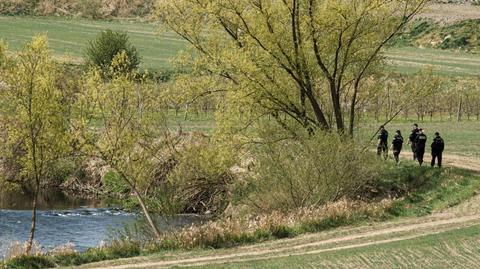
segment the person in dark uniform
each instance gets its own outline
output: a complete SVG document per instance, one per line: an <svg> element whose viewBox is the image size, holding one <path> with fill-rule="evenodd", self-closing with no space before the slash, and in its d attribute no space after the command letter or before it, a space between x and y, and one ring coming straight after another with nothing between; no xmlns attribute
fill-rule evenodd
<svg viewBox="0 0 480 269"><path fill-rule="evenodd" d="M401 134L401 130L397 130L392 142L392 148L394 157L396 164L399 164L400 162L399 156L401 152L403 146L404 140Z"/></svg>
<svg viewBox="0 0 480 269"><path fill-rule="evenodd" d="M432 154L432 158L431 165L434 168L436 159L437 159L438 167L441 167L442 165L442 157L444 149L444 141L443 139L437 131L435 134L435 137L431 145Z"/></svg>
<svg viewBox="0 0 480 269"><path fill-rule="evenodd" d="M419 129L419 133L415 140L416 154L417 159L420 165L420 167L423 163L423 159L425 151L426 144L427 140L427 136L424 134L423 129Z"/></svg>
<svg viewBox="0 0 480 269"><path fill-rule="evenodd" d="M413 154L413 159L414 161L418 158L417 157L416 151L417 153L416 146L416 142L415 144L416 139L419 134L419 131L418 124L415 123L413 126L412 131L409 137L409 143L411 146L411 147Z"/></svg>
<svg viewBox="0 0 480 269"><path fill-rule="evenodd" d="M385 160L388 158L388 132L383 125L382 127L381 125L378 137L377 154L379 157L382 155L382 151L383 152Z"/></svg>

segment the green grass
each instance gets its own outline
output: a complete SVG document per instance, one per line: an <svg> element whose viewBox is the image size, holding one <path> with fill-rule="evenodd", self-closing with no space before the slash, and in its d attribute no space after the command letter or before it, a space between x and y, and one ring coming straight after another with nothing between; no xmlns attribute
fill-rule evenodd
<svg viewBox="0 0 480 269"><path fill-rule="evenodd" d="M479 137L480 131L480 121L473 120L466 120L461 122L441 120L437 117L431 121L426 118L423 122L415 119L404 119L401 117L388 124L386 127L390 134L389 140L391 140L394 134L397 129L401 130L406 143L407 143L413 123L418 123L425 131L429 139L428 141L432 141L433 135L436 131L440 132L445 141L446 145L445 154L455 155L480 158L480 141ZM215 122L213 113L206 114L202 112L197 114L193 112L188 113L186 121L182 110L176 115L175 110L168 110L168 123L169 127L175 130L181 126L183 131L199 131L211 133L215 126ZM370 139L378 128L379 124L383 124L382 119L378 122L372 119L358 123L355 135L361 141L366 141ZM404 151L410 151L409 146L405 144ZM429 151L429 142L427 148Z"/></svg>
<svg viewBox="0 0 480 269"><path fill-rule="evenodd" d="M406 163L399 167L392 166L385 171L384 179L372 186L378 190L371 199L375 200L385 198L392 194L396 194L404 199L396 200L393 205L380 213L376 212L372 215L363 211L350 211L345 214L337 214L325 217L320 217L315 221L310 220L304 223L297 223L292 226L283 224L273 225L270 230L258 230L253 233L246 233L242 232L220 237L209 245L198 246L200 249L221 248L262 242L273 239L294 237L301 234L319 232L342 226L351 225L357 226L375 221L380 221L402 217L414 217L427 215L434 211L446 209L469 199L480 189L480 179L471 172L455 168L440 169L418 168L414 163ZM120 241L108 248L98 249L91 249L84 253L50 256L43 260L22 258L9 261L6 265L17 264L23 264L27 262L38 263L49 265L53 264L65 266L76 265L92 262L159 253L164 253L173 249L178 253L186 253L177 248L175 242L162 242L167 245L148 245L144 246L135 242L128 242ZM244 266L263 266L262 262L255 263ZM272 260L272 266L277 265L276 260ZM291 262L288 259L277 262ZM20 266L12 268L26 268Z"/></svg>
<svg viewBox="0 0 480 269"><path fill-rule="evenodd" d="M387 218L394 217L416 217L423 216L446 209L459 204L476 195L478 190L480 190L480 178L471 172L457 168L447 168L441 169L426 167L419 167L415 164L409 162L399 167L391 168L383 178L385 179L377 183L376 188L382 193L392 193L404 198L398 200L387 210L386 214Z"/></svg>
<svg viewBox="0 0 480 269"><path fill-rule="evenodd" d="M197 113L193 111L189 111L186 116L184 111L179 111L177 114L174 109L170 109L167 114L168 121L166 122L171 130L179 130L180 128L184 131L190 132L191 131L198 131L206 133L211 133L215 127L214 113L210 112L206 113L202 112Z"/></svg>
<svg viewBox="0 0 480 269"><path fill-rule="evenodd" d="M478 262L480 259L480 249L478 245L480 242L480 226L476 225L471 227L454 230L437 234L425 236L413 239L389 243L349 249L326 252L318 254L293 256L282 258L274 258L266 260L235 263L195 267L193 268L229 268L233 269L240 268L357 268L478 268Z"/></svg>
<svg viewBox="0 0 480 269"><path fill-rule="evenodd" d="M0 16L0 38L9 43L10 49L17 51L36 34L47 33L52 50L57 57L62 58L68 62L81 63L83 52L89 41L95 38L100 31L107 29L127 31L133 44L137 47L143 60L142 67L154 70L164 69L170 67L169 60L176 55L178 51L184 48L186 43L174 33L165 33L159 34L159 28L157 24L126 20L101 21L82 19L74 19L50 17L34 17ZM480 56L463 52L457 52L434 49L422 49L411 47L391 48L387 53L387 57L393 69L402 73L412 73L431 65L436 73L446 75L480 75Z"/></svg>
<svg viewBox="0 0 480 269"><path fill-rule="evenodd" d="M480 158L480 141L479 137L480 131L480 121L466 121L462 122L448 121L440 121L436 120L432 121L427 120L422 122L411 119L410 120L399 119L387 125L386 127L390 134L390 141L397 129L401 130L406 143L410 134L413 123L418 123L422 129L423 128L429 139L428 141L431 142L433 138L433 134L438 131L444 139L446 144L445 154L450 154ZM370 122L360 124L356 134L357 138L362 140L366 139L370 139L377 129L379 125L383 123L371 120ZM404 147L404 151L411 151L407 144ZM430 143L427 143L427 152L430 148Z"/></svg>
<svg viewBox="0 0 480 269"><path fill-rule="evenodd" d="M63 59L68 62L78 63L82 61L83 53L89 41L95 38L100 31L108 29L125 31L129 34L131 42L136 46L142 59L143 63L142 67L155 70L164 69L169 67L169 59L176 55L178 51L185 47L185 42L177 36L171 33L165 33L159 34L159 27L152 23L146 23L135 21L122 20L108 21L99 21L83 19L73 19L49 17L32 17L0 16L0 38L9 43L9 49L16 51L21 50L25 43L31 40L34 35L46 33L48 36L50 46L56 56Z"/></svg>
<svg viewBox="0 0 480 269"><path fill-rule="evenodd" d="M480 55L471 53L436 49L425 49L413 47L399 47L391 48L386 52L387 60L392 67L392 70L406 74L411 74L423 69L432 67L434 73L436 74L448 76L473 76L480 75Z"/></svg>

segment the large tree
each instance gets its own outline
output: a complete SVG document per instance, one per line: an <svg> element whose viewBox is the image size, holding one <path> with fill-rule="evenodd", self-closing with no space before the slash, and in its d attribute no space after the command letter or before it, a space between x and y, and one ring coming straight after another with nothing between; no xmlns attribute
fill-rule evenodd
<svg viewBox="0 0 480 269"><path fill-rule="evenodd" d="M81 150L88 156L100 159L118 176L114 178L126 184L132 195L136 197L154 236L158 239L161 235L150 212L142 190L148 189L155 177L156 169L162 159L161 151L168 145L160 139L165 131L164 118L158 108L158 92L152 84L146 83L137 83L136 78L141 77L135 72L130 70L130 61L126 52L121 52L112 60L108 83L103 80L99 69L95 69L85 75L85 82L78 94L75 109L76 118L74 125Z"/></svg>
<svg viewBox="0 0 480 269"><path fill-rule="evenodd" d="M427 0L177 0L159 0L157 15L165 25L189 42L194 49L189 58L183 57L193 68L196 82L208 82L198 95L220 92L225 94L225 110L231 111L231 118L238 114L245 124L265 116L275 119L280 125L291 129L292 120L311 132L319 129L353 133L358 99L364 79L377 71L382 65L382 50L426 4ZM212 84L211 80L199 78L217 76L217 84Z"/></svg>
<svg viewBox="0 0 480 269"><path fill-rule="evenodd" d="M17 57L1 57L3 65L0 61L1 72L0 100L0 121L3 125L2 130L3 136L2 155L9 157L21 151L21 155L18 159L21 169L21 175L30 182L33 190L31 228L26 247L26 254L30 253L35 236L36 226L37 200L42 184L48 176L56 162L68 154L69 144L69 132L68 107L63 94L57 83L61 73L59 68L55 64L49 52L46 36L41 36L35 38L23 48Z"/></svg>

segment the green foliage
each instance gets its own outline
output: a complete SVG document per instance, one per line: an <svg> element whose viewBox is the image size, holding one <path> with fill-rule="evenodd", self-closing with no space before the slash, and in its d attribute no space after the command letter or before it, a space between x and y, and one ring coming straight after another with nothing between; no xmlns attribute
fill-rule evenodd
<svg viewBox="0 0 480 269"><path fill-rule="evenodd" d="M103 81L101 73L98 69L94 69L85 75L85 82L77 97L77 103L75 107L76 120L73 124L79 144L83 145L82 150L89 156L98 157L116 173L119 177L111 177L123 182L137 199L155 234L158 238L159 232L152 220L143 196L144 191L150 188L155 176L158 161L162 158L161 151L169 146L162 137L165 132L165 120L161 109L158 105L159 99L159 93L153 85L147 81L142 81L138 73L130 69L131 63L126 51L122 51L113 58L107 74L110 78L108 82ZM96 122L100 125L91 129L92 122Z"/></svg>
<svg viewBox="0 0 480 269"><path fill-rule="evenodd" d="M475 195L480 187L480 181L472 174L456 168L448 168L443 170L426 168L414 169L414 167L407 166L400 169L394 169L390 170L390 180L383 183L388 185L390 189L393 189L405 198L394 203L392 207L386 212L394 216L423 216L439 210L454 206L466 200Z"/></svg>
<svg viewBox="0 0 480 269"><path fill-rule="evenodd" d="M21 256L9 260L5 262L5 269L35 269L50 268L54 268L55 264L48 257L44 256Z"/></svg>
<svg viewBox="0 0 480 269"><path fill-rule="evenodd" d="M361 147L348 138L326 133L319 133L314 136L308 136L295 140L285 140L275 143L260 146L254 154L256 161L250 182L254 187L246 202L251 204L255 208L267 211L276 210L287 211L310 206L318 206L335 201L346 196L354 196L358 189L368 182L374 181L379 178L381 167L369 152L365 152Z"/></svg>
<svg viewBox="0 0 480 269"><path fill-rule="evenodd" d="M221 214L231 200L231 196L234 179L234 176L230 169L235 163L238 157L230 151L228 151L207 141L198 141L183 151L182 151L175 167L168 175L168 179L175 188L176 192L173 199L180 208L180 212L197 213L202 213L209 212L215 214Z"/></svg>
<svg viewBox="0 0 480 269"><path fill-rule="evenodd" d="M394 42L397 45L403 45L429 47L433 48L457 50L478 51L480 36L477 30L480 25L480 20L474 19L460 21L445 25L431 20L419 19L412 23L409 27L409 31L395 39Z"/></svg>
<svg viewBox="0 0 480 269"><path fill-rule="evenodd" d="M103 181L104 185L106 191L112 193L116 195L120 195L125 194L130 192L130 188L129 187L121 178L119 174L114 171L110 171L103 177Z"/></svg>
<svg viewBox="0 0 480 269"><path fill-rule="evenodd" d="M381 52L384 46L428 1L424 0L406 1L387 1L371 0L352 3L348 1L295 1L291 3L271 1L264 5L253 5L249 0L203 2L184 0L158 2L158 17L168 27L190 42L194 51L180 55L177 62L180 66L193 69L187 90L197 89L196 96L204 96L214 93L222 94L217 121L224 133L234 134L257 128L255 124L270 117L283 127L295 121L296 125L285 132L303 130L335 130L340 133L349 132L353 135L358 93L364 90L362 84L366 77L377 73L383 64ZM331 114L333 120L327 120Z"/></svg>
<svg viewBox="0 0 480 269"><path fill-rule="evenodd" d="M209 223L204 226L190 227L183 233L174 233L157 242L138 241L133 238L113 242L111 246L100 248L93 248L81 253L72 253L41 257L46 265L70 266L88 263L155 253L180 249L205 248L209 249L257 243L272 239L293 237L305 233L313 233L347 225L354 225L367 221L380 221L401 216L419 216L427 214L433 210L440 211L472 197L480 187L480 180L471 172L459 169L431 169L427 168L419 169L417 165L411 164L406 165L389 167L379 180L368 188L376 188L373 198L361 197L363 199L370 199L374 201L392 196L397 196L395 201L376 208L369 204L365 204L358 206L340 203L336 209L332 211L328 207L317 210L298 212L301 218L297 219L295 214L291 215L280 215L274 213L252 223L248 222L243 223L239 220L222 219ZM252 230L251 228L260 223L264 225ZM33 268L31 267L12 267L16 268Z"/></svg>
<svg viewBox="0 0 480 269"><path fill-rule="evenodd" d="M117 55L123 52L125 52L128 57L128 61L124 63L124 70L122 71L127 73L137 69L140 63L140 58L136 49L130 41L126 32L107 30L100 33L95 40L89 42L89 44L85 52L85 59L88 65L98 67L103 73L105 75L109 74L112 66L112 62Z"/></svg>

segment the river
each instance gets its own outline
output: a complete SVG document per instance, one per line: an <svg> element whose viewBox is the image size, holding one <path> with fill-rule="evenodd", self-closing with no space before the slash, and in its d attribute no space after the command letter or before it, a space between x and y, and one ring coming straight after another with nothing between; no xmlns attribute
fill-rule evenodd
<svg viewBox="0 0 480 269"><path fill-rule="evenodd" d="M60 193L49 192L41 194L37 221L36 240L44 251L67 244L73 244L77 250L83 251L88 248L98 246L111 239L112 233L119 229L123 230L127 226L132 226L140 221L137 214L127 212L115 207L94 201L71 199ZM30 198L24 195L14 194L0 195L0 259L4 257L13 242L23 242L27 240L31 223L31 212L28 208ZM192 223L194 219L190 217L177 217L172 220L170 226L180 226ZM165 224L161 224L162 228L166 228Z"/></svg>

